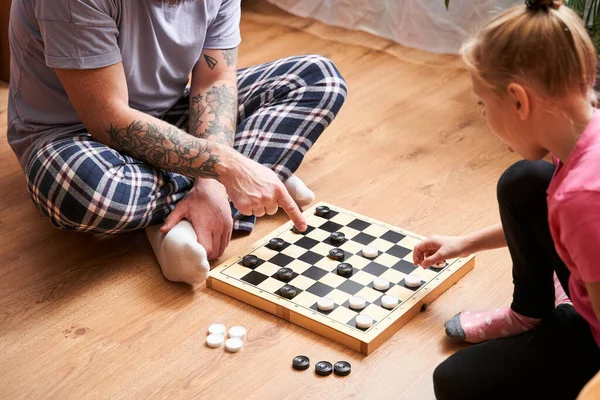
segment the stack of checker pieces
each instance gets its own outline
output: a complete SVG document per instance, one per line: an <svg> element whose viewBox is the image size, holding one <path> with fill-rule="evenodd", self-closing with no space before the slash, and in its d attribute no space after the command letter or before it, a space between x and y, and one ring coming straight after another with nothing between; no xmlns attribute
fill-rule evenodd
<svg viewBox="0 0 600 400"><path fill-rule="evenodd" d="M451 260L437 268L424 269L414 266L412 259L412 249L423 237L353 212L322 202L304 212L309 226L305 232L298 232L290 222L255 243L250 251L233 257L213 270L207 282L209 287L278 316L365 354L369 354L419 312L422 305L429 303L474 267L474 256ZM336 248L344 251L343 262L351 265L353 270L350 276L341 276L336 272L340 261L329 257L330 250ZM381 299L385 294L397 297L401 303L391 311L381 306ZM359 313L371 316L374 323L367 330L356 327L356 318ZM368 305L362 310L354 310L349 305L349 299L354 296L364 297ZM416 288L405 285L404 278L410 274L418 274L422 280L422 285ZM323 311L317 307L318 300L326 296L335 302L333 310ZM391 284L388 290L377 290L372 286L375 278L386 278ZM379 254L373 258L364 257L361 250L366 246L377 248ZM292 269L292 276L282 280L279 273L282 268ZM332 240L331 234L335 232L342 233L345 238L341 242ZM292 298L287 291L290 286L295 289ZM280 245L274 248L272 239L277 239ZM254 259L254 263L247 263L249 256Z"/></svg>

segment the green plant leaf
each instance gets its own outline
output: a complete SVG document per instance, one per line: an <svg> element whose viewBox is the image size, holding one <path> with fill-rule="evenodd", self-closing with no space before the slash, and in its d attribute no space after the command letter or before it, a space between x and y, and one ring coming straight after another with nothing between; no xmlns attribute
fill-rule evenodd
<svg viewBox="0 0 600 400"><path fill-rule="evenodd" d="M446 9L448 10L449 8L449 4L450 0L444 0Z"/></svg>
<svg viewBox="0 0 600 400"><path fill-rule="evenodd" d="M596 47L597 53L600 53L598 50L600 49L600 0L594 0L596 4L594 4L594 14L592 24L592 39Z"/></svg>
<svg viewBox="0 0 600 400"><path fill-rule="evenodd" d="M580 17L583 18L586 7L587 0L568 0L567 5L579 14ZM593 2L598 0L590 0L593 1Z"/></svg>

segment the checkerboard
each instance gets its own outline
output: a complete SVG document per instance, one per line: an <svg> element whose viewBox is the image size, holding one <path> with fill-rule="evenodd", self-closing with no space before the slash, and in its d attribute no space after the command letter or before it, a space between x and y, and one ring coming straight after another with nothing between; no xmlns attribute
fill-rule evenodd
<svg viewBox="0 0 600 400"><path fill-rule="evenodd" d="M369 354L420 311L422 307L436 298L474 267L474 257L453 259L435 268L424 269L413 265L412 258L413 247L424 237L327 203L320 202L304 212L309 228L304 232L295 234L291 221L255 243L248 251L233 257L212 270L207 281L207 286L285 319L365 354ZM367 329L358 328L354 322L359 312L373 317L373 325ZM399 305L391 310L381 306L381 297L387 293L400 299ZM414 288L404 285L404 277L412 272L421 278L421 286ZM335 302L333 310L325 311L318 310L317 303L321 297L329 297ZM356 295L365 299L367 306L361 310L355 310L349 307L349 299ZM351 264L353 269L352 276L344 277L337 274L337 267L342 262ZM288 299L280 295L279 290L286 284L294 286L297 290L294 298ZM373 286L373 280L378 277L386 278L391 284L388 290L376 290ZM277 271L284 267L294 270L292 278L285 282L278 279ZM327 256L335 246L345 252L344 261L336 261ZM243 265L243 256L252 254L258 258L258 263L252 269ZM274 250L267 246L271 238L284 239L283 249ZM378 250L376 258L367 258L362 255L362 249L367 245ZM330 240L331 232L342 232L346 239L340 243ZM327 206L330 211L321 217L315 213L318 206Z"/></svg>

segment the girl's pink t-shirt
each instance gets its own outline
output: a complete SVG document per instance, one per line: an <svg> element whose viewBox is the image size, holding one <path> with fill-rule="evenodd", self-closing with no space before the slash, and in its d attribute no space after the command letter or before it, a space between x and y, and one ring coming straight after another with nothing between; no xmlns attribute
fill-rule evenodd
<svg viewBox="0 0 600 400"><path fill-rule="evenodd" d="M576 310L583 316L590 325L596 342L600 348L600 322L594 312L584 283L600 282L600 110L595 110L594 116L579 139L573 151L564 164L554 156L556 170L547 192L549 226L558 254L571 272L569 283L570 297Z"/></svg>

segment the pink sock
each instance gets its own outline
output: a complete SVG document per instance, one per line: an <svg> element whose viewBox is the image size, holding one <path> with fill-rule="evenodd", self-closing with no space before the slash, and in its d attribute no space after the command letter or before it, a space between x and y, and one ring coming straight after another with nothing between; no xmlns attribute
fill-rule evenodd
<svg viewBox="0 0 600 400"><path fill-rule="evenodd" d="M572 304L572 303L569 298L566 294L556 274L557 273L554 273L554 277L555 297L555 305L556 307L562 304Z"/></svg>
<svg viewBox="0 0 600 400"><path fill-rule="evenodd" d="M530 330L540 323L540 319L527 317L513 311L510 307L506 307L487 312L470 312L468 311L457 314L445 323L446 333L452 339L458 341L465 341L471 343L477 343Z"/></svg>

